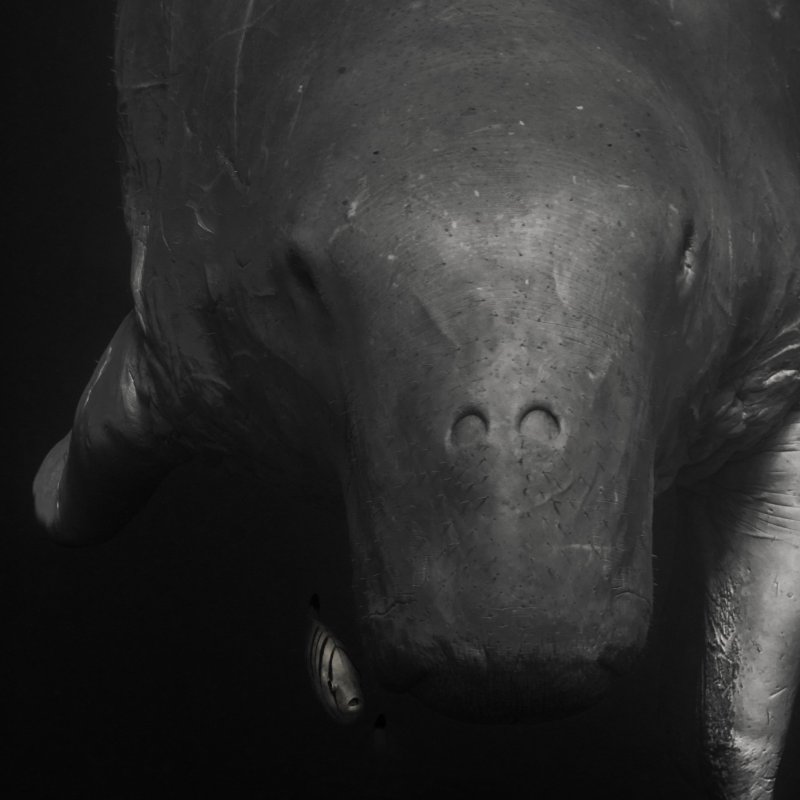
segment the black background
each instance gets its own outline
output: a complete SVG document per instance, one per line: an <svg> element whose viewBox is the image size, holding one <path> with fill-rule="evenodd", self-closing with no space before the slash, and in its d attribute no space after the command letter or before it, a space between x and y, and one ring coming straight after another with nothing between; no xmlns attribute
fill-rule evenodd
<svg viewBox="0 0 800 800"><path fill-rule="evenodd" d="M0 697L9 742L0 751L0 794L5 797L133 798L177 795L255 797L363 797L700 798L705 794L689 786L696 750L689 718L695 699L699 575L689 567L692 549L678 537L674 545L663 531L683 529L674 496L662 501L658 541L659 602L650 651L641 668L598 708L574 719L540 725L475 726L438 717L409 698L387 695L372 684L353 624L346 533L342 508L281 487L257 486L243 472L223 463L198 462L171 476L142 515L112 542L73 551L48 542L33 520L30 483L47 449L68 430L75 404L109 338L131 305L128 287L129 244L122 220L112 63L113 5L109 0L83 0L79 3L19 4L4 26L11 35L4 95L4 311L5 389L3 482L9 491L0 551L0 612L4 621ZM311 692L302 657L310 593L320 593L324 617L349 644L354 659L364 666L367 706L364 721L342 729L325 716ZM800 750L795 735L789 745L778 796L798 797ZM385 713L388 756L376 752L373 720ZM671 756L664 743L678 730L678 756Z"/></svg>

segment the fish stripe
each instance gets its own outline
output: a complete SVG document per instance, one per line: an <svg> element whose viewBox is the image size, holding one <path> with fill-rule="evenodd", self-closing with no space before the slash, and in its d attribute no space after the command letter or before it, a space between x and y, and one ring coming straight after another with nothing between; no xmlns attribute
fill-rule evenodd
<svg viewBox="0 0 800 800"><path fill-rule="evenodd" d="M331 650L328 662L328 688L333 699L337 710L341 711L341 708L339 704L339 698L332 686L333 676L333 667L332 665L334 656L338 649L337 645L335 643L331 649Z"/></svg>
<svg viewBox="0 0 800 800"><path fill-rule="evenodd" d="M332 664L334 655L337 649L336 645L334 644L331 649L330 654L328 661L328 687L333 695L333 691L331 688L333 680L333 671Z"/></svg>
<svg viewBox="0 0 800 800"><path fill-rule="evenodd" d="M330 639L330 635L326 635L319 649L319 655L317 667L317 678L322 689L324 687L323 678L323 666L325 650L327 644Z"/></svg>
<svg viewBox="0 0 800 800"><path fill-rule="evenodd" d="M322 629L320 625L315 625L311 642L309 647L308 660L308 666L309 674L313 679L315 676L314 666L315 662L318 644L320 638L322 634Z"/></svg>
<svg viewBox="0 0 800 800"><path fill-rule="evenodd" d="M319 625L315 631L314 638L310 654L310 659L309 668L311 676L316 680L318 679L317 661L320 647L320 643L324 633L323 629Z"/></svg>

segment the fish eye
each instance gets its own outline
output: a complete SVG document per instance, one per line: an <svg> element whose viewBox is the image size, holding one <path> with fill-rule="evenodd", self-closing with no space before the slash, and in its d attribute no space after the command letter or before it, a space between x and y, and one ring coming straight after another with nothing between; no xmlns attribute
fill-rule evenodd
<svg viewBox="0 0 800 800"><path fill-rule="evenodd" d="M360 704L360 699L356 697L353 697L348 703L348 707L358 707Z"/></svg>

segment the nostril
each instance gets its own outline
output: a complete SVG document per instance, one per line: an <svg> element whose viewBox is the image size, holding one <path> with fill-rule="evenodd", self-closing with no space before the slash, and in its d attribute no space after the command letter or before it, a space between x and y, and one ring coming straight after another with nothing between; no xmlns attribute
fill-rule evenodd
<svg viewBox="0 0 800 800"><path fill-rule="evenodd" d="M451 432L451 440L454 445L461 447L479 443L484 441L489 428L489 424L485 415L479 409L467 409L459 415L452 427Z"/></svg>
<svg viewBox="0 0 800 800"><path fill-rule="evenodd" d="M518 426L523 438L546 443L552 442L560 433L561 427L558 418L549 410L540 406L534 406L522 413Z"/></svg>

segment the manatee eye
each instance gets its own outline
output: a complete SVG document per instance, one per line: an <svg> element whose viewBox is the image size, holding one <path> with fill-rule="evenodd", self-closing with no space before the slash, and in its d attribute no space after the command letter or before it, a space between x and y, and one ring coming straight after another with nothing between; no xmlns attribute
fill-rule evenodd
<svg viewBox="0 0 800 800"><path fill-rule="evenodd" d="M307 326L319 326L320 333L324 330L326 336L331 333L329 329L332 320L314 273L314 262L295 242L287 246L283 259L283 279L285 294L297 317Z"/></svg>
<svg viewBox="0 0 800 800"><path fill-rule="evenodd" d="M353 697L348 703L348 707L358 707L360 704L360 699L356 697Z"/></svg>
<svg viewBox="0 0 800 800"><path fill-rule="evenodd" d="M298 285L311 294L319 296L319 292L310 267L306 259L296 246L292 245L287 252L286 261L287 269Z"/></svg>

